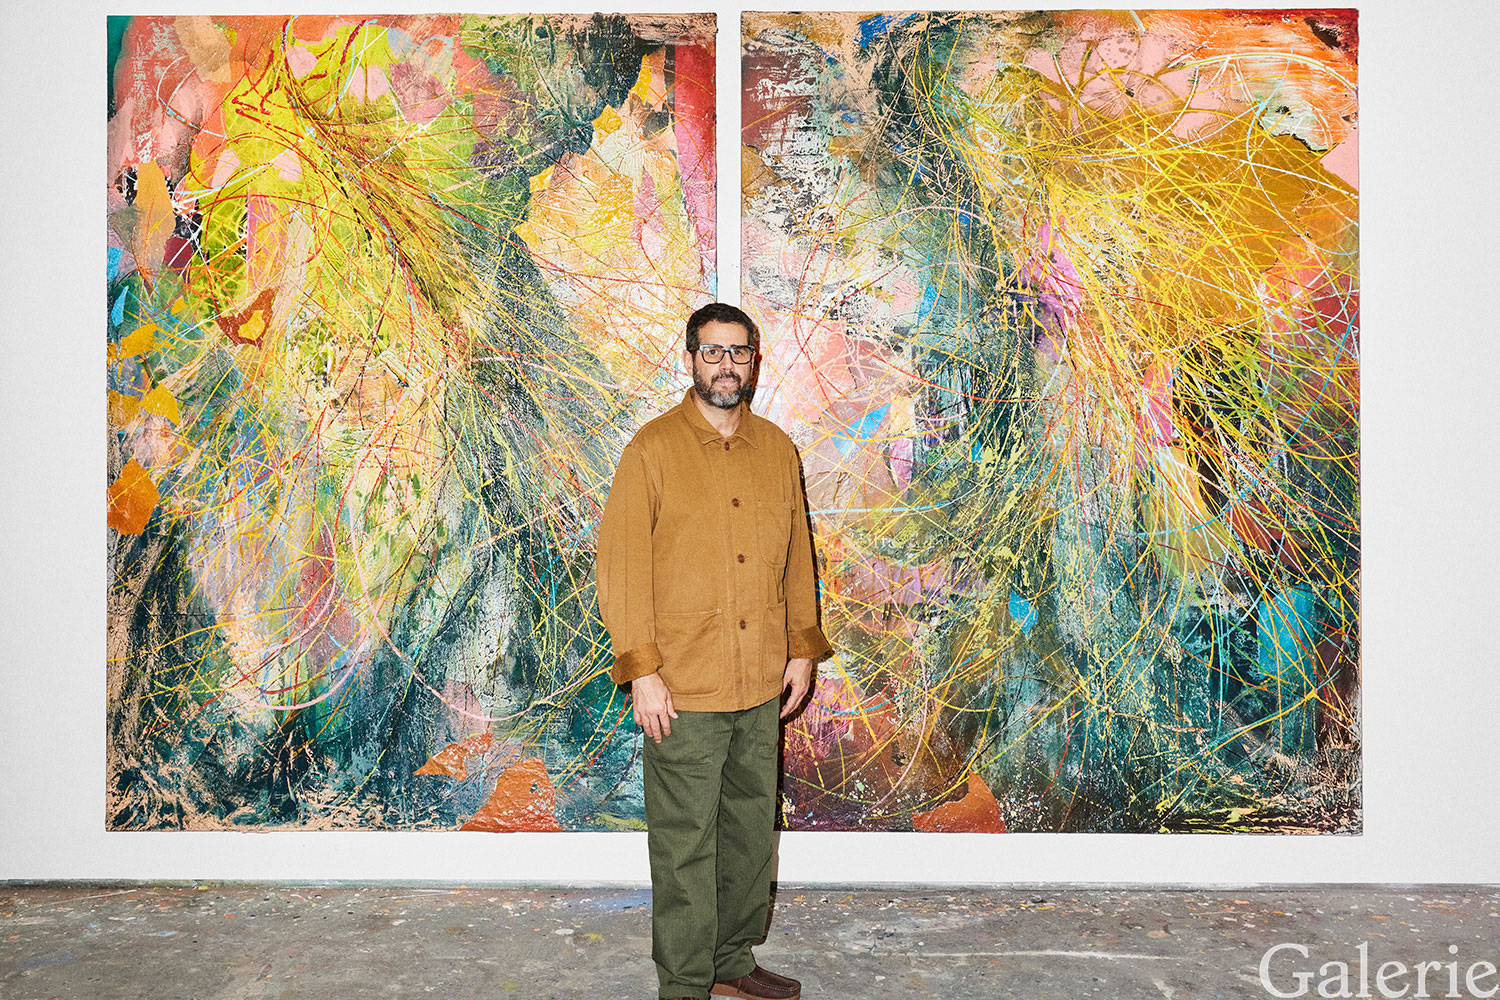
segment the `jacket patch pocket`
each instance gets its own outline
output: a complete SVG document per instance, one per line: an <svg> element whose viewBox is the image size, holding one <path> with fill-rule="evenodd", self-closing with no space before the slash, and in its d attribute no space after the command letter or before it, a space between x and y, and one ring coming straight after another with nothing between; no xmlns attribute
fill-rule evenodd
<svg viewBox="0 0 1500 1000"><path fill-rule="evenodd" d="M777 570L784 569L787 563L791 533L792 506L788 501L756 501L756 524L759 548L763 561Z"/></svg>
<svg viewBox="0 0 1500 1000"><path fill-rule="evenodd" d="M707 695L715 693L722 687L725 658L720 647L722 614L718 609L704 612L672 613L658 612L655 617L657 646L664 662L659 672L671 693L686 695Z"/></svg>
<svg viewBox="0 0 1500 1000"><path fill-rule="evenodd" d="M768 684L774 684L778 689L782 682L788 657L787 606L784 602L766 609L763 617L762 650L762 662Z"/></svg>

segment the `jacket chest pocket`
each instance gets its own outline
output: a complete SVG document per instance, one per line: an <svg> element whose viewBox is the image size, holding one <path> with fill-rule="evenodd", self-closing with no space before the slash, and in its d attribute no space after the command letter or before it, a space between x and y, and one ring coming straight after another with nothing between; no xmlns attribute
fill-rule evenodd
<svg viewBox="0 0 1500 1000"><path fill-rule="evenodd" d="M756 525L758 549L762 560L773 569L779 571L784 570L787 563L792 525L792 506L788 500L756 501Z"/></svg>

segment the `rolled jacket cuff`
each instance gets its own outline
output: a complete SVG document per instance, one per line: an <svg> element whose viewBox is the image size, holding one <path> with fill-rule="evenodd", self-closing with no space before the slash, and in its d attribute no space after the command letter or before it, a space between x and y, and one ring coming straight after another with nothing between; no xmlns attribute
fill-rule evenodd
<svg viewBox="0 0 1500 1000"><path fill-rule="evenodd" d="M653 642L617 654L610 672L611 679L617 684L625 684L637 678L656 672L662 665L663 661L657 645Z"/></svg>
<svg viewBox="0 0 1500 1000"><path fill-rule="evenodd" d="M820 659L831 654L833 650L829 642L818 626L815 625L788 631L788 659Z"/></svg>

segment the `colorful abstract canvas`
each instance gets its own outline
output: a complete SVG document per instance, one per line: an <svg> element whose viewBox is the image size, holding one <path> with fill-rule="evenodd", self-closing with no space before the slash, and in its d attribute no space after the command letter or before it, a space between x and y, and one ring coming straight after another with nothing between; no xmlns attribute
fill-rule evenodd
<svg viewBox="0 0 1500 1000"><path fill-rule="evenodd" d="M821 666L814 704L787 729L783 823L792 829L1174 832L1356 832L1360 831L1357 30L1354 11L1254 11L745 14L743 25L743 304L764 321L769 348L755 403L799 442L820 558L823 615L838 656Z"/></svg>
<svg viewBox="0 0 1500 1000"><path fill-rule="evenodd" d="M638 743L607 673L611 657L592 594L592 537L619 451L636 427L681 392L673 372L685 314L715 294L714 19L709 15L144 17L110 19L107 222L108 518L108 826L113 829L255 828L606 829L641 825Z"/></svg>

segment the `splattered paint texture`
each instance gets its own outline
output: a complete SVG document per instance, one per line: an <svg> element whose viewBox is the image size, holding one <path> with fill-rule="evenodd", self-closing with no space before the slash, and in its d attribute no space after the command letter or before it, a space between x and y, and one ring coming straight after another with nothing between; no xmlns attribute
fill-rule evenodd
<svg viewBox="0 0 1500 1000"><path fill-rule="evenodd" d="M296 826L318 828L606 829L640 824L639 764L592 594L592 536L616 457L631 431L680 392L672 369L684 314L711 297L715 280L712 16L112 17L108 159L109 640L108 825L118 829Z"/></svg>
<svg viewBox="0 0 1500 1000"><path fill-rule="evenodd" d="M755 404L800 444L818 543L825 624L838 654L821 668L814 704L788 727L783 822L792 829L1356 832L1360 829L1357 166L1357 25L1353 11L745 14L743 36L743 297L770 344Z"/></svg>

